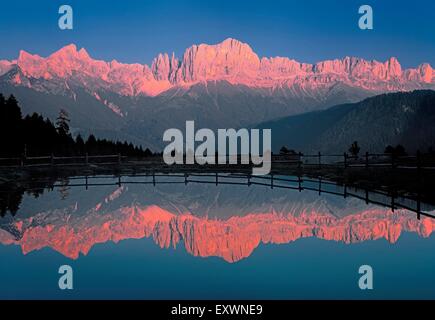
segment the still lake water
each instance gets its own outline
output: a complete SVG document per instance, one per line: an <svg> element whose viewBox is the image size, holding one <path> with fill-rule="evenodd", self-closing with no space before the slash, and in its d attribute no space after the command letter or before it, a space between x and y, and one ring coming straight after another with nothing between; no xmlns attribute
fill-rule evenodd
<svg viewBox="0 0 435 320"><path fill-rule="evenodd" d="M428 218L417 219L415 213L405 210L394 210L350 197L345 198L306 190L300 191L256 185L209 184L190 182L186 185L177 177L157 177L158 182L154 187L149 177L123 177L121 186L115 184L118 178L100 178L88 182L102 185L84 187L85 178L59 182L54 189L47 189L36 197L26 193L18 204L19 208L14 215L8 213L0 219L0 298L52 299L103 299L272 299L339 298L352 299L435 298L435 220ZM59 266L67 264L74 269L74 290L58 289ZM358 269L361 265L369 265L373 268L374 290L360 290ZM342 187L330 185L330 191L338 191ZM204 181L208 178L195 177L195 181Z"/></svg>

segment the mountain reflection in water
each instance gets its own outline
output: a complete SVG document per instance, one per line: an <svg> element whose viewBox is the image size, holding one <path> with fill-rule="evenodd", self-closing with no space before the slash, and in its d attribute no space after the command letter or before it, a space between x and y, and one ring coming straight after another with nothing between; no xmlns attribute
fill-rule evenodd
<svg viewBox="0 0 435 320"><path fill-rule="evenodd" d="M0 219L0 244L20 246L24 254L47 247L57 251L68 258L75 259L87 254L95 244L132 239L150 238L163 249L183 245L188 253L201 257L217 256L231 263L249 257L260 244L282 244L309 237L343 242L348 244L383 238L392 243L396 242L403 232L411 232L423 237L429 237L435 228L435 220L430 218L416 219L416 214L405 209L395 210L366 203L356 198L343 198L331 195L321 195L308 191L299 192L285 189L272 189L259 186L184 184L143 185L137 184L91 187L87 190L79 187L69 187L65 182L62 188L45 192L37 197L25 196L15 216L7 215ZM114 178L106 178L108 182L113 182Z"/></svg>

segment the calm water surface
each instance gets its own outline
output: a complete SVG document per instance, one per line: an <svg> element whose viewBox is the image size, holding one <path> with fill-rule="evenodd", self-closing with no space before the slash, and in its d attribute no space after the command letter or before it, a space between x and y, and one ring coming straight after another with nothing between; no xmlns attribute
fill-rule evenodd
<svg viewBox="0 0 435 320"><path fill-rule="evenodd" d="M370 204L356 198L277 188L256 185L208 184L190 182L186 185L178 178L159 177L155 187L149 177L123 177L121 186L115 184L118 178L100 178L90 181L105 185L84 187L85 178L58 182L55 188L23 195L22 200L9 196L9 207L20 207L0 217L0 298L55 299L125 298L146 299L256 299L349 298L353 299L382 298L435 298L435 235L435 220L427 218L417 221L415 213L405 210L392 211L386 207ZM63 291L58 288L58 268L66 263L74 269L74 289ZM374 289L362 291L358 286L358 267L365 264L372 266L374 273ZM339 186L329 186L331 191L339 191Z"/></svg>

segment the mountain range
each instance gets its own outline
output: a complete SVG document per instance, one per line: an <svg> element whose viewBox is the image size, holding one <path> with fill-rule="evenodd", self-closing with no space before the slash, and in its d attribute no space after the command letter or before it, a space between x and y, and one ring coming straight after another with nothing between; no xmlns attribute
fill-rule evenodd
<svg viewBox="0 0 435 320"><path fill-rule="evenodd" d="M343 154L354 141L358 141L362 152L382 153L387 145L395 146L401 144L408 152L415 152L419 149L422 153L435 146L435 129L433 125L435 121L435 90L420 90L411 92L400 92L384 94L368 98L360 102L335 106L325 110L310 112L299 115L285 117L278 120L259 124L258 128L270 128L274 134L272 150L279 150L281 146L286 145L297 150L310 153L317 152Z"/></svg>
<svg viewBox="0 0 435 320"><path fill-rule="evenodd" d="M46 57L21 51L15 61L0 60L0 93L16 95L25 113L37 112L54 119L61 108L70 112L73 133L94 133L98 136L129 141L156 149L162 148L162 132L169 128L183 128L185 120L195 120L198 126L212 128L243 127L296 114L325 109L334 105L359 101L372 96L388 92L422 89L435 89L435 72L429 64L423 63L415 68L403 69L396 58L391 58L384 62L370 61L353 57L324 61L313 64L303 63L284 57L259 57L248 44L230 38L216 45L199 44L188 47L181 58L166 54L159 54L150 65L121 63L115 60L109 62L93 59L84 48L78 49L73 43Z"/></svg>

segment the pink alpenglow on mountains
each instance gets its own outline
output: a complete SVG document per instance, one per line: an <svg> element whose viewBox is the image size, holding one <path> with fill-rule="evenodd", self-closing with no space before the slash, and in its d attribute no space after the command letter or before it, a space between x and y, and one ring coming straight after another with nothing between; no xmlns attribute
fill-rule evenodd
<svg viewBox="0 0 435 320"><path fill-rule="evenodd" d="M183 243L187 252L195 256L204 257L217 256L230 263L239 261L251 255L260 244L280 244L289 243L302 238L315 237L320 239L343 242L347 244L379 239L385 239L391 243L395 243L403 232L413 232L423 237L429 237L435 230L435 221L429 218L417 220L414 213L404 210L370 209L340 218L328 212L319 212L315 210L308 210L297 216L273 212L255 213L223 219L211 219L195 216L188 212L176 214L154 205L143 207L135 205L123 207L103 214L100 211L102 205L98 205L87 214L85 219L71 212L60 212L41 213L34 217L16 220L7 230L0 229L0 244L20 246L24 254L47 247L51 248L72 259L77 259L82 254L86 256L94 245L110 241L117 242L127 239L151 238L162 248L175 247ZM45 215L50 216L47 222L41 224Z"/></svg>
<svg viewBox="0 0 435 320"><path fill-rule="evenodd" d="M0 76L10 73L9 81L16 85L31 87L34 80L44 80L67 85L71 83L80 85L92 91L107 90L126 96L136 96L140 95L155 96L172 88L189 87L197 83L213 81L226 81L234 85L241 85L253 88L278 89L292 89L311 92L315 90L329 88L338 83L374 92L403 91L418 89L435 88L435 72L429 64L424 63L417 67L404 70L396 58L390 58L387 62L369 61L353 57L319 62L315 64L301 63L285 57L261 58L246 44L234 39L227 39L221 43L214 45L200 44L189 47L180 59L168 54L159 54L152 62L151 66L139 64L125 64L114 60L110 62L92 59L83 47L80 51L72 44L65 47L45 58L21 51L17 60L12 61L0 60Z"/></svg>

